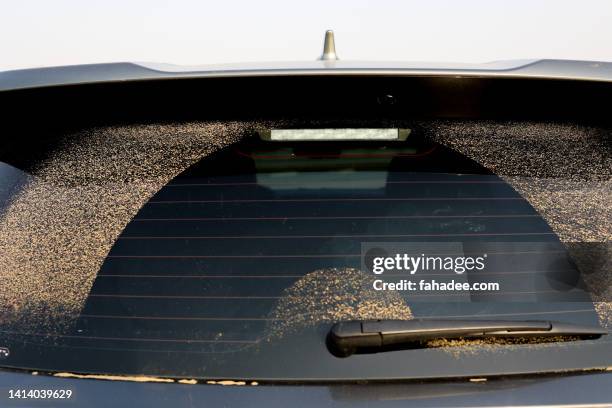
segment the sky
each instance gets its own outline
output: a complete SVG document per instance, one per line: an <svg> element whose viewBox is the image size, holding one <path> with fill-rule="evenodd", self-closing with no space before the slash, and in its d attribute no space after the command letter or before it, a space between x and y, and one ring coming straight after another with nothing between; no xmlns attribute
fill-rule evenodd
<svg viewBox="0 0 612 408"><path fill-rule="evenodd" d="M241 62L314 60L321 54L324 30L334 29L338 56L345 60L468 62L482 62L512 59L551 58L612 61L612 0L420 0L302 0L236 0L214 1L172 0L0 0L0 70L47 66L123 61L168 63L190 65Z"/></svg>

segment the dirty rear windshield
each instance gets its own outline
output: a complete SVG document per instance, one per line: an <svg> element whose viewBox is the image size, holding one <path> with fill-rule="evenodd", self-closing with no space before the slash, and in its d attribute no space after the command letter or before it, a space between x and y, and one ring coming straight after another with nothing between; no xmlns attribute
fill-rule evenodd
<svg viewBox="0 0 612 408"><path fill-rule="evenodd" d="M118 374L210 379L317 380L418 378L601 367L612 365L611 339L515 344L500 342L448 341L427 348L338 358L328 352L325 339L332 323L355 319L468 319L549 320L610 327L609 263L611 170L609 130L559 124L438 121L392 125L413 130L406 140L391 143L355 141L273 142L260 139L258 128L325 127L326 124L210 122L99 127L43 141L33 137L26 150L4 141L0 167L0 366L55 372ZM343 125L354 128L364 126L358 122Z"/></svg>

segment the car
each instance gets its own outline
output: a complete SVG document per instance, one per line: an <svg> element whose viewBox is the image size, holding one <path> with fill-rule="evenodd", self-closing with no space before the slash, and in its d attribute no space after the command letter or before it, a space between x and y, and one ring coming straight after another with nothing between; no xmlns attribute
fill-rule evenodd
<svg viewBox="0 0 612 408"><path fill-rule="evenodd" d="M611 120L607 101L612 97L612 63L556 60L510 61L476 65L417 64L393 62L354 62L339 60L332 31L327 31L321 58L310 62L187 67L147 64L117 63L0 71L0 106L4 116L0 152L0 378L2 406L36 406L44 401L59 406L182 406L362 406L377 407L612 406L612 353L610 291L610 190L612 178Z"/></svg>

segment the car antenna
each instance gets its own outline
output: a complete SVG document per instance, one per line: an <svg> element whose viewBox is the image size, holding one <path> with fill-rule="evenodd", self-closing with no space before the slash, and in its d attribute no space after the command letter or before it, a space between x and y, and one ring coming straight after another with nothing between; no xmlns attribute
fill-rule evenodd
<svg viewBox="0 0 612 408"><path fill-rule="evenodd" d="M325 34L323 52L319 59L323 61L334 61L339 59L336 53L335 46L335 41L334 34L332 30L327 30Z"/></svg>

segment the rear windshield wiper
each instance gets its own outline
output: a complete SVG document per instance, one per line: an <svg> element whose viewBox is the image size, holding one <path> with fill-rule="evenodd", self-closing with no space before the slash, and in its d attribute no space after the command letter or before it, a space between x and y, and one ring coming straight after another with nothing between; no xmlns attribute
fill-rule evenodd
<svg viewBox="0 0 612 408"><path fill-rule="evenodd" d="M480 338L531 338L565 336L577 337L583 339L591 339L606 335L607 331L599 327L586 326L574 324L548 321L510 321L414 319L416 320L378 320L348 321L336 323L331 329L327 340L330 351L337 356L347 356L357 353L368 353L392 350L402 348L425 347L427 341L435 339Z"/></svg>

